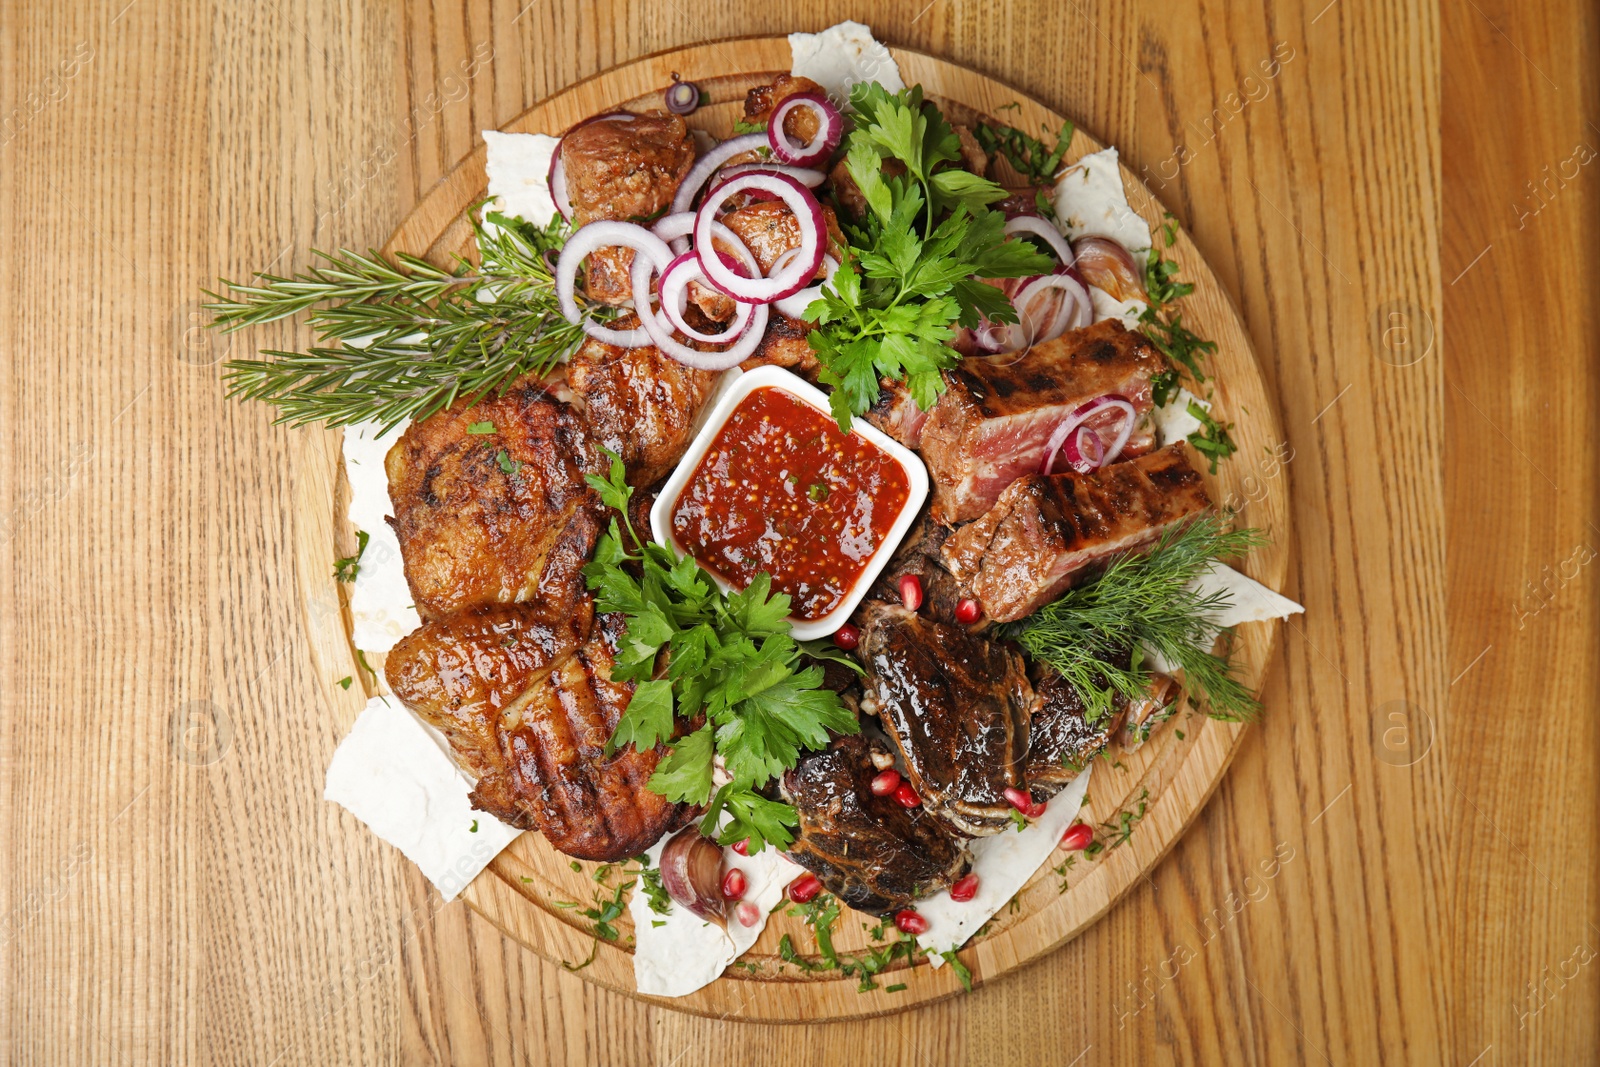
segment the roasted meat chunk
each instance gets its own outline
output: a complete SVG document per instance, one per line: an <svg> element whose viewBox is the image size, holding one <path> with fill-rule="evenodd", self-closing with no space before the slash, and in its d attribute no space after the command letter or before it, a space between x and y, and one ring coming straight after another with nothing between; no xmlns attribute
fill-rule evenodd
<svg viewBox="0 0 1600 1067"><path fill-rule="evenodd" d="M1022 787L1030 717L1035 699L1020 655L1012 646L975 636L962 627L936 622L898 606L871 601L861 611L860 657L866 668L864 710L876 713L900 753L911 784L929 811L957 832L969 836L993 835L1010 827L1013 808L1003 794L1007 788Z"/></svg>
<svg viewBox="0 0 1600 1067"><path fill-rule="evenodd" d="M784 201L762 200L749 203L725 214L720 218L741 240L752 253L764 274L769 273L779 257L802 244L800 223ZM845 242L832 209L824 205L822 209L829 242L829 252L838 260Z"/></svg>
<svg viewBox="0 0 1600 1067"><path fill-rule="evenodd" d="M1211 506L1201 478L1188 461L1186 443L1178 442L1137 459L1114 463L1088 474L1027 475L1014 482L983 517L956 530L944 543L941 556L963 590L977 598L986 616L997 622L1015 621L1042 607L1098 565L1119 554L1150 546L1165 530L1192 519Z"/></svg>
<svg viewBox="0 0 1600 1067"><path fill-rule="evenodd" d="M940 553L941 546L949 533L948 529L930 520L925 512L910 529L869 591L869 598L893 604L902 603L901 580L907 576L915 576L920 584L923 598L920 612L937 621L955 623L957 606L962 595L958 583L945 568Z"/></svg>
<svg viewBox="0 0 1600 1067"><path fill-rule="evenodd" d="M1041 799L1051 797L1072 781L1105 746L1120 721L1122 701L1116 701L1118 709L1100 716L1092 724L1088 719L1086 705L1077 689L1051 667L1036 663L1032 671L1033 688L1039 700L1031 718L1026 775L1032 795Z"/></svg>
<svg viewBox="0 0 1600 1067"><path fill-rule="evenodd" d="M604 746L631 697L633 685L613 681L610 674L623 618L611 614L599 617L585 640L579 632L589 627L591 609L586 598L575 611L552 612L545 606L513 605L428 623L395 646L386 664L397 695L416 713L445 734L461 763L479 778L471 796L473 806L515 826L542 832L559 851L583 859L617 861L642 851L686 821L693 812L645 789L664 749L639 752L630 744L607 756Z"/></svg>
<svg viewBox="0 0 1600 1067"><path fill-rule="evenodd" d="M580 414L554 398L535 380L522 380L501 396L471 405L460 403L411 426L387 455L385 463L394 518L408 582L419 614L427 621L483 606L540 598L555 603L569 603L584 590L581 571L599 532L600 503L584 476L605 471Z"/></svg>
<svg viewBox="0 0 1600 1067"><path fill-rule="evenodd" d="M619 348L590 338L573 355L568 366L567 380L595 443L623 457L630 485L652 485L672 470L689 446L696 418L715 385L717 374L690 368L653 347Z"/></svg>
<svg viewBox="0 0 1600 1067"><path fill-rule="evenodd" d="M595 220L646 220L668 207L695 160L695 146L683 118L665 113L634 114L624 112L586 122L568 133L562 140L562 160L576 227Z"/></svg>
<svg viewBox="0 0 1600 1067"><path fill-rule="evenodd" d="M922 809L907 809L888 796L874 796L869 785L881 768L891 766L893 756L885 742L860 734L838 737L825 751L806 755L782 780L783 794L799 814L799 829L788 856L819 877L826 889L852 908L879 916L910 905L917 898L947 887L964 874L970 865L965 845Z"/></svg>
<svg viewBox="0 0 1600 1067"><path fill-rule="evenodd" d="M790 318L774 310L770 316L768 327L755 353L740 365L741 369L749 370L759 366L772 365L786 368L808 379L814 380L820 364L807 338L810 327L802 321Z"/></svg>
<svg viewBox="0 0 1600 1067"><path fill-rule="evenodd" d="M1164 358L1144 336L1110 319L1033 346L1026 354L967 358L944 375L948 388L933 407L921 430L920 446L932 480L934 514L940 521L952 524L981 516L1014 480L1041 467L1045 447L1054 428L1083 403L1111 393L1129 400L1139 419L1122 453L1129 458L1153 448L1151 377L1165 368ZM1119 416L1109 410L1102 418L1114 423Z"/></svg>
<svg viewBox="0 0 1600 1067"><path fill-rule="evenodd" d="M930 411L923 410L900 381L885 378L880 382L881 388L878 400L864 415L868 422L898 442L914 450L920 450L922 432Z"/></svg>
<svg viewBox="0 0 1600 1067"><path fill-rule="evenodd" d="M821 86L809 78L784 73L777 76L771 84L757 86L748 91L744 105L746 122L760 124L768 121L774 108L789 96L799 93L825 94ZM816 136L818 128L814 112L806 108L797 108L786 117L785 130L795 140L807 142Z"/></svg>

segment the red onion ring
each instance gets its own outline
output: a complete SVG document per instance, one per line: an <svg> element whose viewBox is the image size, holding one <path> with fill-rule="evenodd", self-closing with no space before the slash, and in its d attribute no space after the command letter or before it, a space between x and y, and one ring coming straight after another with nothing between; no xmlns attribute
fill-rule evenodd
<svg viewBox="0 0 1600 1067"><path fill-rule="evenodd" d="M723 371L739 364L752 355L764 337L770 314L765 304L751 306L750 320L743 333L730 348L715 352L698 351L676 340L657 314L649 307L650 277L659 268L645 256L636 255L631 273L636 303L641 309L640 322L651 343L660 351L683 364L695 369L710 371Z"/></svg>
<svg viewBox="0 0 1600 1067"><path fill-rule="evenodd" d="M787 96L773 112L768 123L767 140L774 156L784 163L802 166L811 166L828 158L840 142L843 130L842 113L820 93L805 92ZM819 126L817 134L805 145L795 145L784 130L785 119L796 107L807 107L817 115Z"/></svg>
<svg viewBox="0 0 1600 1067"><path fill-rule="evenodd" d="M821 207L812 193L796 180L787 176L752 172L739 176L720 186L714 195L707 198L697 213L694 234L695 247L702 252L702 267L710 284L735 299L756 303L766 303L794 295L815 276L822 262L825 240L825 222ZM717 208L733 194L747 190L756 190L777 194L795 215L801 231L799 253L788 266L766 278L742 278L721 263L719 257L703 254L713 247L711 239Z"/></svg>
<svg viewBox="0 0 1600 1067"><path fill-rule="evenodd" d="M1087 290L1082 283L1066 272L1039 276L1025 283L1012 300L1019 314L1019 322L1012 325L1011 340L1020 340L1020 348L1054 339L1069 329L1089 325L1093 317L1092 304ZM1060 290L1065 296L1048 323L1036 323L1029 314L1030 306L1050 289Z"/></svg>
<svg viewBox="0 0 1600 1067"><path fill-rule="evenodd" d="M839 261L830 255L824 254L821 268L823 276L821 282L803 289L790 296L773 302L773 306L782 314L792 319L805 320L804 311L813 302L821 297L823 285L833 277L839 267ZM786 250L774 262L769 275L778 272L800 253L799 247Z"/></svg>
<svg viewBox="0 0 1600 1067"><path fill-rule="evenodd" d="M716 344L725 344L736 340L748 326L754 305L735 300L735 318L721 334L709 334L696 330L685 320L684 311L688 301L687 286L691 280L704 280L697 253L691 250L677 256L661 274L658 288L662 313L672 328L694 340ZM756 263L746 248L741 243L733 256L718 251L720 256L733 259L735 264L752 274L759 272Z"/></svg>
<svg viewBox="0 0 1600 1067"><path fill-rule="evenodd" d="M724 141L700 157L680 185L669 209L670 215L691 210L695 195L717 169L734 156L768 147L765 134L748 134Z"/></svg>
<svg viewBox="0 0 1600 1067"><path fill-rule="evenodd" d="M1010 235L1025 233L1038 237L1045 241L1056 255L1062 266L1071 266L1076 258L1071 246L1053 224L1037 216L1020 215L1007 221L1003 229L1004 233Z"/></svg>
<svg viewBox="0 0 1600 1067"><path fill-rule="evenodd" d="M658 270L664 269L673 257L666 243L644 227L628 222L601 220L583 225L568 238L558 260L554 279L560 308L567 321L581 325L587 335L605 343L626 348L639 347L651 343L651 337L645 329L615 330L592 323L577 305L575 294L577 270L589 254L603 247L626 247L635 251L635 268L642 259ZM648 298L640 310L642 321L650 311Z"/></svg>
<svg viewBox="0 0 1600 1067"><path fill-rule="evenodd" d="M675 253L681 253L690 249L688 237L693 231L695 214L687 211L662 216L652 227L652 232L667 242Z"/></svg>
<svg viewBox="0 0 1600 1067"><path fill-rule="evenodd" d="M1049 475L1052 471L1056 455L1074 431L1081 427L1096 433L1083 423L1108 410L1117 410L1124 414L1120 431L1111 446L1105 448L1098 463L1087 465L1086 449L1077 446L1068 451L1067 458L1070 465L1081 473L1088 473L1114 461L1126 445L1138 416L1131 402L1125 397L1115 394L1107 394L1081 405L1059 423L1047 441L1040 474Z"/></svg>

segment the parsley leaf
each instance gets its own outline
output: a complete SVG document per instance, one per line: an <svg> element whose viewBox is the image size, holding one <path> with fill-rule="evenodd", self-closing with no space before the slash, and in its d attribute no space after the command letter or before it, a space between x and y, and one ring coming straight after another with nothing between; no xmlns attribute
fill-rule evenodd
<svg viewBox="0 0 1600 1067"><path fill-rule="evenodd" d="M1209 460L1210 472L1216 474L1220 460L1229 457L1238 449L1231 436L1232 423L1221 423L1205 408L1192 399L1187 406L1188 413L1201 422L1203 428L1188 435L1187 441Z"/></svg>
<svg viewBox="0 0 1600 1067"><path fill-rule="evenodd" d="M484 435L496 433L496 428L492 421L480 421L469 424L467 428L467 433L474 435Z"/></svg>
<svg viewBox="0 0 1600 1067"><path fill-rule="evenodd" d="M336 560L333 574L336 580L342 583L354 583L359 573L359 562L370 540L370 536L366 531L357 530L358 549L355 555Z"/></svg>

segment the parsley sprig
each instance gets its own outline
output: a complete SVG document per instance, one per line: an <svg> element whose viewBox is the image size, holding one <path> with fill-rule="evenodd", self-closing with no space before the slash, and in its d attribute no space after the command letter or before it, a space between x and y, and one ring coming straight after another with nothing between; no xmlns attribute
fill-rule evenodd
<svg viewBox="0 0 1600 1067"><path fill-rule="evenodd" d="M904 380L920 408L930 407L944 387L941 372L960 361L950 346L956 323L974 329L983 317L996 322L1017 322L1017 312L1002 292L975 279L1025 277L1051 271L1054 262L1026 241L1006 241L1003 216L986 206L1007 196L1003 187L952 165L960 159L960 138L937 108L923 99L920 85L891 95L877 83L862 83L851 92L857 122L847 141L846 164L869 209L861 224L846 226L851 253L804 316L819 325L808 336L821 364L819 379L832 388L831 408L842 429L878 399L881 378ZM884 174L884 163L893 159L905 168L902 175Z"/></svg>
<svg viewBox="0 0 1600 1067"><path fill-rule="evenodd" d="M613 671L615 680L635 683L635 693L608 743L609 750L631 742L643 751L665 741L672 746L648 782L649 789L674 801L710 805L700 826L723 845L747 838L753 854L769 842L781 848L790 844L799 819L791 806L764 797L759 790L798 762L801 750L825 748L832 733L857 733L859 724L834 691L822 687L823 667L805 659L831 658L850 663L818 642L798 643L791 635L789 595L772 592L769 576L760 574L744 591L724 593L692 558L640 538L627 515L632 494L621 459L610 453L609 476L587 478L605 504L618 512L584 572L600 611L623 613L627 619ZM714 758L720 757L732 780L713 791ZM729 818L718 834L716 829L724 813Z"/></svg>

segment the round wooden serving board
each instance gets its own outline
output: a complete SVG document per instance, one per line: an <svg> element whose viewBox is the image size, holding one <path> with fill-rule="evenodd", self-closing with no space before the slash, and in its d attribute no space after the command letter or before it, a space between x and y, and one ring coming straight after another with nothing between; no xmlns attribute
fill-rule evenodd
<svg viewBox="0 0 1600 1067"><path fill-rule="evenodd" d="M1184 712L1132 756L1096 761L1084 820L1097 824L1146 805L1131 839L1091 860L1080 856L1066 874L1067 887L1047 866L960 956L977 984L1007 973L1060 946L1100 917L1163 856L1204 804L1226 769L1244 727ZM1197 290L1183 302L1184 322L1219 346L1211 361L1217 414L1233 423L1239 452L1207 480L1213 499L1239 507L1241 524L1267 529L1274 541L1245 560L1242 569L1271 588L1282 586L1290 549L1286 477L1273 457L1283 438L1240 315L1186 234L1167 253ZM761 1021L813 1021L884 1014L950 996L962 989L952 968L900 967L867 993L836 972L805 973L781 962L777 946L786 932L803 954L815 953L815 942L802 922L778 913L751 952L721 979L685 998L644 998L681 1011ZM533 108L505 127L506 131L559 133L586 116L619 107L653 108L676 72L700 85L708 101L688 121L719 136L729 135L747 90L790 68L790 49L785 37L721 41L646 57L583 81ZM297 546L309 637L333 707L352 709L354 695L334 687L345 676L370 679L356 664L340 587L330 577L331 560L354 551L354 533L344 518L349 494L341 472L338 432L308 433L300 450ZM517 838L464 892L470 905L511 937L553 961L583 962L595 946L590 924L556 901L592 901L594 863L577 870L537 834ZM892 49L907 85L918 83L957 120L999 115L1023 130L1057 129L1064 117L994 80L924 54ZM385 249L423 254L442 263L471 245L465 211L486 196L485 151L481 146L435 188L398 228ZM583 978L636 997L626 914L619 944L601 943ZM1278 623L1241 626L1235 656L1245 678L1258 683L1273 653ZM1164 208L1126 166L1122 177L1134 206L1158 233ZM837 949L849 953L868 946L861 916L846 910L834 933ZM1079 129L1066 161L1103 147ZM890 994L882 987L899 983L907 988ZM999 110L1015 101L1021 110Z"/></svg>

